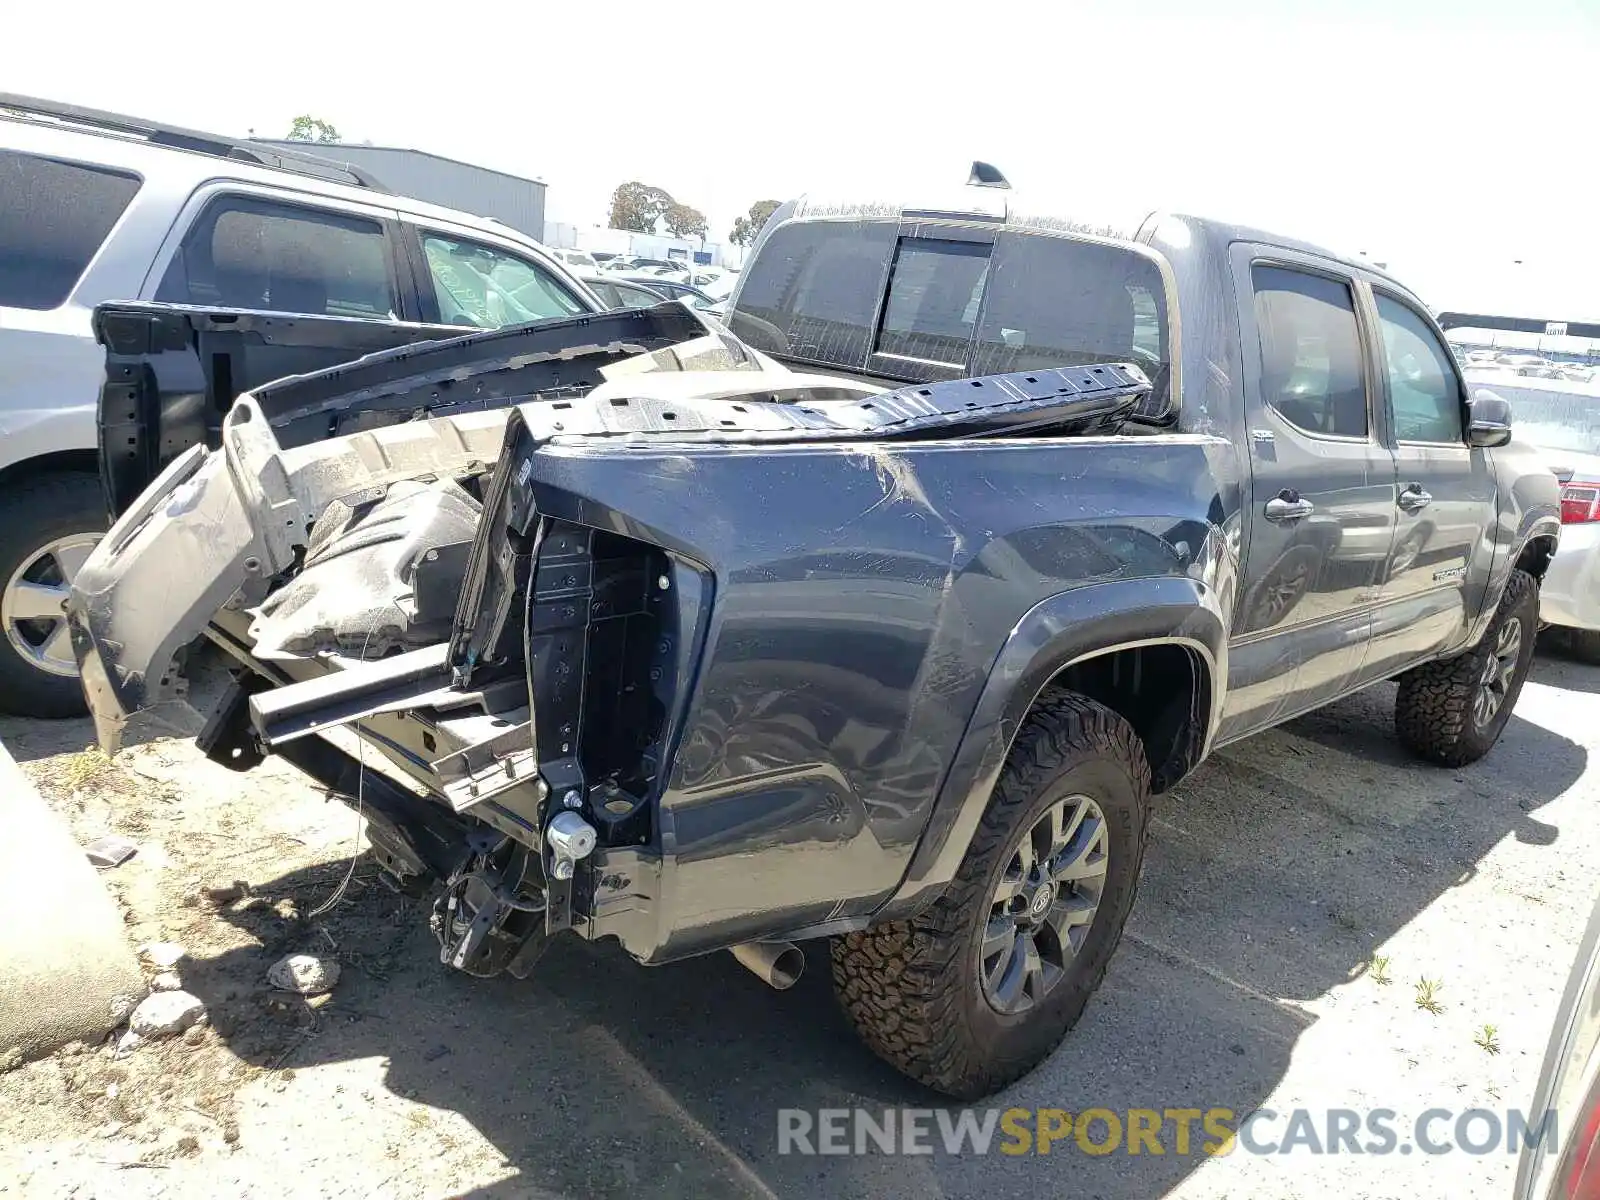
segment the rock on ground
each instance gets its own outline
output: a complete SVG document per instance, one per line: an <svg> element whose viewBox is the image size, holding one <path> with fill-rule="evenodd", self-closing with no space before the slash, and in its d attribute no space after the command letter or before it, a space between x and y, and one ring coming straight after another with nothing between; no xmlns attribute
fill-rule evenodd
<svg viewBox="0 0 1600 1200"><path fill-rule="evenodd" d="M336 960L315 955L302 953L288 955L269 968L266 978L273 987L307 996L314 996L331 990L339 980L340 966Z"/></svg>
<svg viewBox="0 0 1600 1200"><path fill-rule="evenodd" d="M167 971L158 974L153 977L150 983L151 992L175 992L182 989L182 983L179 974L174 971Z"/></svg>
<svg viewBox="0 0 1600 1200"><path fill-rule="evenodd" d="M205 1009L199 998L182 991L165 991L153 993L140 1003L131 1015L129 1023L130 1032L142 1038L176 1034L185 1031L204 1017Z"/></svg>
<svg viewBox="0 0 1600 1200"><path fill-rule="evenodd" d="M158 942L141 946L139 952L141 956L162 971L173 968L185 955L185 949L176 943L166 942Z"/></svg>

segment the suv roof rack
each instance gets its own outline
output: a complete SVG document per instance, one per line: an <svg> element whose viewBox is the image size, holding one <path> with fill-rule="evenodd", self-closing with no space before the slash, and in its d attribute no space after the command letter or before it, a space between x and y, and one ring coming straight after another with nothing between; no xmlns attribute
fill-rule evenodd
<svg viewBox="0 0 1600 1200"><path fill-rule="evenodd" d="M0 110L10 110L25 116L50 118L66 123L114 133L136 135L153 144L230 159L383 192L389 191L375 177L361 168L322 157L170 125L145 119L43 99L0 92Z"/></svg>

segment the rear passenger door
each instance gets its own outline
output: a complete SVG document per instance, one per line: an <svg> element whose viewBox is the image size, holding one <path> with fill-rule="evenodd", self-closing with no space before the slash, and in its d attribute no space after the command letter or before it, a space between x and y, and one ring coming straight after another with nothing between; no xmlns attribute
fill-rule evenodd
<svg viewBox="0 0 1600 1200"><path fill-rule="evenodd" d="M1496 514L1496 494L1485 451L1466 446L1466 388L1453 356L1434 325L1415 301L1382 281L1374 281L1369 291L1398 476L1397 521L1381 608L1374 618L1373 641L1362 679L1377 680L1456 644L1468 629L1468 611L1475 608L1486 584L1493 554L1491 526Z"/></svg>
<svg viewBox="0 0 1600 1200"><path fill-rule="evenodd" d="M1351 686L1365 658L1371 617L1385 579L1396 519L1395 470L1377 403L1376 370L1367 349L1356 281L1334 263L1273 248L1237 245L1233 262L1239 306L1252 485L1245 527L1244 563L1230 651L1230 689L1222 736L1233 738L1331 698Z"/></svg>

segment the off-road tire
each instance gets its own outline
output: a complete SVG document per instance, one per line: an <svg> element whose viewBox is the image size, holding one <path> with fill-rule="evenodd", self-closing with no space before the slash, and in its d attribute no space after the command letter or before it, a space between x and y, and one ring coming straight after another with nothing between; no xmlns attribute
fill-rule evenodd
<svg viewBox="0 0 1600 1200"><path fill-rule="evenodd" d="M1075 693L1055 691L1042 698L1022 726L963 862L945 893L920 915L831 939L832 976L840 1003L869 1048L905 1074L946 1095L969 1101L991 1094L1030 1072L1054 1050L1078 1019L1102 979L1132 906L1148 834L1150 773L1143 747L1129 724L1109 708ZM1088 935L1064 978L1030 1012L1006 1017L989 1004L980 981L978 947L994 890L1017 842L1054 800L1076 792L1092 797L1104 813L1107 836L1107 880Z"/></svg>
<svg viewBox="0 0 1600 1200"><path fill-rule="evenodd" d="M109 526L104 498L96 475L81 472L67 472L34 477L0 490L0 588L4 588L19 566L51 541L82 532L103 533ZM28 717L63 718L83 715L87 710L79 678L51 674L33 665L16 650L5 630L0 627L0 711Z"/></svg>
<svg viewBox="0 0 1600 1200"><path fill-rule="evenodd" d="M1444 766L1459 767L1479 760L1494 746L1513 710L1532 661L1538 625L1538 583L1530 573L1513 570L1494 617L1476 647L1455 657L1423 665L1401 674L1395 710L1396 731L1403 744L1418 756ZM1498 710L1486 725L1479 727L1474 720L1474 701L1488 656L1492 656L1501 628L1514 616L1521 622L1521 648L1516 673Z"/></svg>

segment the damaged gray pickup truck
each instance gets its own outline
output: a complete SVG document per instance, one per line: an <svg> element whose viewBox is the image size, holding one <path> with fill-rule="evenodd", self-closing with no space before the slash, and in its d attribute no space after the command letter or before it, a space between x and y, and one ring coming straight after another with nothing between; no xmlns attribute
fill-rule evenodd
<svg viewBox="0 0 1600 1200"><path fill-rule="evenodd" d="M243 363L214 348L253 318L128 303L96 314L108 355L101 466L121 517L75 579L67 611L101 740L114 747L130 713L181 698L184 674L221 659L233 676L198 742L216 760L241 771L276 753L361 810L379 863L403 888L437 894L431 917L443 962L477 975L529 973L551 936L613 937L646 965L726 948L770 984L788 985L804 961L794 942L829 936L839 997L869 1046L910 1076L958 1098L988 1095L1039 1064L1078 1018L1105 970L1134 900L1154 794L1168 792L1214 748L1376 682L1398 678L1398 736L1427 759L1458 766L1487 753L1508 721L1532 657L1539 581L1560 534L1556 480L1512 443L1505 403L1468 392L1437 328L1410 292L1372 268L1264 234L1186 218L1154 218L1128 240L1094 238L1009 213L793 204L777 211L741 277L725 329L672 304L406 345L249 389L228 405ZM253 343L255 353L316 339L298 318Z"/></svg>

